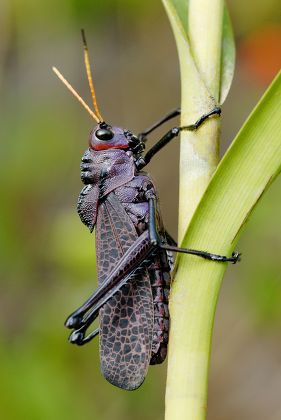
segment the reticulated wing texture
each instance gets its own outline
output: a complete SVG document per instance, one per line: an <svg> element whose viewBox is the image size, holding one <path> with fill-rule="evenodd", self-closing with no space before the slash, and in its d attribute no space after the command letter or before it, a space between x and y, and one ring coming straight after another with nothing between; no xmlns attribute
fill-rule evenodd
<svg viewBox="0 0 281 420"><path fill-rule="evenodd" d="M109 382L123 389L132 390L137 388L142 384L148 369L151 353L151 347L153 332L153 299L148 272L146 267L147 263L143 262L141 268L131 275L129 282L104 305L100 311L100 360L102 373ZM112 270L117 265L124 254L134 242L138 236L134 225L120 202L114 193L110 193L100 204L98 210L96 238L99 283L103 282Z"/></svg>

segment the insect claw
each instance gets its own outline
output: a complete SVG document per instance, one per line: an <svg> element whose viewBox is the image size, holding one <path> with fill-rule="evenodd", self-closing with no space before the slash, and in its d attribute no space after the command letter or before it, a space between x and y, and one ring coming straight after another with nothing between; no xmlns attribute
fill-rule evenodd
<svg viewBox="0 0 281 420"><path fill-rule="evenodd" d="M235 264L240 261L241 261L241 256L242 254L237 252L233 252L232 255L232 263Z"/></svg>
<svg viewBox="0 0 281 420"><path fill-rule="evenodd" d="M71 315L73 316L68 317L66 321L65 322L65 326L70 329L77 328L81 327L82 317L78 316L75 316Z"/></svg>
<svg viewBox="0 0 281 420"><path fill-rule="evenodd" d="M81 345L83 344L84 334L83 332L74 330L69 337L69 342L73 344Z"/></svg>

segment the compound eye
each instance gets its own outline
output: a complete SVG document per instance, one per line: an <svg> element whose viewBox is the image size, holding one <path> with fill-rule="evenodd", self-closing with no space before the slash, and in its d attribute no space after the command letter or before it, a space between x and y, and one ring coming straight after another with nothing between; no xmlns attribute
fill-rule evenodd
<svg viewBox="0 0 281 420"><path fill-rule="evenodd" d="M107 128L100 128L95 132L95 136L100 140L102 140L106 141L111 140L114 136L114 135L113 131Z"/></svg>

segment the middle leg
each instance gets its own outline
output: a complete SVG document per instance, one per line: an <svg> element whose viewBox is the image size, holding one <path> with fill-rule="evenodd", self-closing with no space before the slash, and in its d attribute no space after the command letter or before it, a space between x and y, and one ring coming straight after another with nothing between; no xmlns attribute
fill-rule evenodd
<svg viewBox="0 0 281 420"><path fill-rule="evenodd" d="M162 249L174 252L184 253L201 257L202 258L218 262L231 262L234 264L241 260L241 255L237 252L233 252L231 256L229 257L208 252L204 251L186 248L180 248L176 246L171 245L161 240L156 224L156 212L155 197L151 196L149 199L149 235L151 243L157 245Z"/></svg>

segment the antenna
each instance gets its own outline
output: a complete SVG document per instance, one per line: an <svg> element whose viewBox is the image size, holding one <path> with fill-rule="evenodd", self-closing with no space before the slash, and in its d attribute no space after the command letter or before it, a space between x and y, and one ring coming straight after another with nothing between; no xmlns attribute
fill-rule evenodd
<svg viewBox="0 0 281 420"><path fill-rule="evenodd" d="M94 109L98 118L102 121L103 121L103 119L99 111L96 98L95 91L93 83L91 69L90 65L89 54L86 40L84 28L81 31L84 49L84 58L87 76L92 98Z"/></svg>
<svg viewBox="0 0 281 420"><path fill-rule="evenodd" d="M63 76L58 70L56 67L52 67L52 69L57 76L65 85L70 91L78 100L87 111L92 117L94 119L99 123L102 121L102 118L98 118L96 115L84 101L81 97L70 84Z"/></svg>

